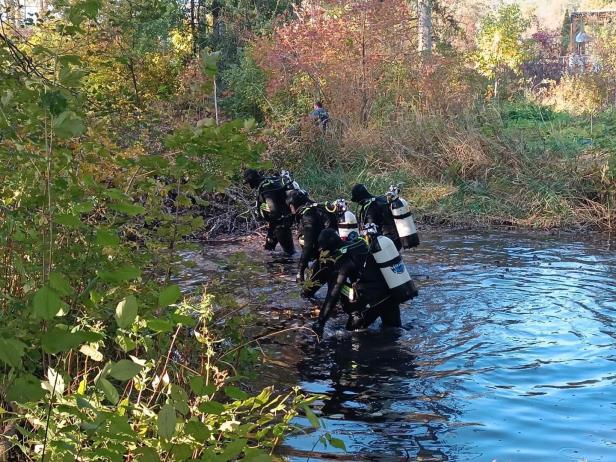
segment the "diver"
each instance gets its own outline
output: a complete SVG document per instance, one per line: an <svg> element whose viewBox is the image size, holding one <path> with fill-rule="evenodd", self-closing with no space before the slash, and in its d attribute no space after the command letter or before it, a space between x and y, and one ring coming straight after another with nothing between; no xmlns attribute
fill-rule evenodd
<svg viewBox="0 0 616 462"><path fill-rule="evenodd" d="M286 254L293 255L295 252L291 227L292 227L292 216L286 202L286 194L288 190L288 186L284 183L284 178L278 177L266 178L254 169L248 169L243 173L244 181L253 189L257 189L256 199L257 212L260 218L268 222L268 230L264 249L273 251L279 243Z"/></svg>
<svg viewBox="0 0 616 462"><path fill-rule="evenodd" d="M373 224L377 227L378 234L385 236L391 239L399 251L402 247L402 243L390 207L388 200L385 196L375 196L371 194L363 184L357 184L352 188L351 195L351 201L359 204L358 214L358 220L360 224L360 230L363 231L368 224Z"/></svg>
<svg viewBox="0 0 616 462"><path fill-rule="evenodd" d="M331 259L333 263L333 271L329 282L330 288L319 314L318 325L322 328L340 299L343 310L350 316L345 327L349 330L367 328L380 316L384 327L401 327L400 304L417 295L417 291L399 254L391 240L383 236L377 236L375 226L370 226L371 237L367 240L360 238L346 244L334 230L326 229L320 233L318 241L322 259Z"/></svg>
<svg viewBox="0 0 616 462"><path fill-rule="evenodd" d="M312 201L306 191L296 190L287 191L286 202L295 218L299 228L298 240L302 249L296 281L305 286L302 290L302 297L312 297L320 287L327 282L330 274L330 267L320 264L318 248L318 238L321 231L327 228L337 230L338 219L335 204L322 204ZM304 285L306 269L313 260L312 272L309 282Z"/></svg>

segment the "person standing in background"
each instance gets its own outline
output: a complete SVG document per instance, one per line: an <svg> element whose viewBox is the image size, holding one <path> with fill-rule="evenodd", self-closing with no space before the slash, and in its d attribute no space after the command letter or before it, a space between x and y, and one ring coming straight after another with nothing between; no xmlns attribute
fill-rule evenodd
<svg viewBox="0 0 616 462"><path fill-rule="evenodd" d="M314 104L314 110L310 113L310 117L317 122L323 133L325 135L329 122L329 114L323 106L322 101L316 101Z"/></svg>

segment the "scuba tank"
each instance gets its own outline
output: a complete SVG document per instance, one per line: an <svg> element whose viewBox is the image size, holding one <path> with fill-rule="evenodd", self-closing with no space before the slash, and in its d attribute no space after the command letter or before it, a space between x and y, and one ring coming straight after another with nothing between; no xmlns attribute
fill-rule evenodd
<svg viewBox="0 0 616 462"><path fill-rule="evenodd" d="M366 235L370 244L370 250L384 278L387 285L391 292L392 299L397 303L401 303L410 300L418 295L418 291L410 276L401 256L392 240L384 236L377 235L376 225L370 224L366 228Z"/></svg>
<svg viewBox="0 0 616 462"><path fill-rule="evenodd" d="M292 190L296 190L301 192L306 193L292 177L288 170L281 170L280 174L280 178L282 183L288 191Z"/></svg>
<svg viewBox="0 0 616 462"><path fill-rule="evenodd" d="M263 180L257 189L256 200L256 207L260 217L262 218L266 218L266 214L270 212L269 208L266 203L261 201L261 193L263 188L267 186L273 187L276 190L281 190L284 192L295 190L303 194L307 194L292 177L290 172L287 170L281 170L279 174L275 174L272 176L264 177Z"/></svg>
<svg viewBox="0 0 616 462"><path fill-rule="evenodd" d="M347 207L345 199L339 198L334 203L334 211L337 216L338 233L343 241L351 241L359 237L359 229L357 219L356 217Z"/></svg>
<svg viewBox="0 0 616 462"><path fill-rule="evenodd" d="M390 209L393 216L395 225L403 248L406 249L418 246L420 242L416 226L408 203L403 199L399 197L400 187L395 185L391 185L388 192L385 195L390 206Z"/></svg>

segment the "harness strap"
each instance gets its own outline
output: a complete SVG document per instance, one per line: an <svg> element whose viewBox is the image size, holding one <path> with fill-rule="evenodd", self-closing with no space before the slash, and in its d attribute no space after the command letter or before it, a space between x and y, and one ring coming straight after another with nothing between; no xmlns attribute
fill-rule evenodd
<svg viewBox="0 0 616 462"><path fill-rule="evenodd" d="M385 262L380 263L376 263L379 268L385 268L393 266L402 262L402 258L399 254L398 256L392 259Z"/></svg>

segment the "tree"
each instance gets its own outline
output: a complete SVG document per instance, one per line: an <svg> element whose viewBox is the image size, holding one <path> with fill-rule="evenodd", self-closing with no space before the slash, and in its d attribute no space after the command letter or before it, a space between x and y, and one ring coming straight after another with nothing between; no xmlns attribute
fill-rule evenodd
<svg viewBox="0 0 616 462"><path fill-rule="evenodd" d="M571 28L571 19L570 14L568 9L566 9L564 17L562 27L562 55L566 55L569 52Z"/></svg>
<svg viewBox="0 0 616 462"><path fill-rule="evenodd" d="M475 54L475 60L480 73L493 80L494 86L494 98L498 98L499 82L508 72L519 73L521 66L528 56L527 48L522 39L523 34L531 24L523 15L519 6L515 4L501 6L498 11L487 15L482 22L477 39L478 50Z"/></svg>
<svg viewBox="0 0 616 462"><path fill-rule="evenodd" d="M432 35L433 31L432 20L432 0L418 0L418 49L420 53L425 56L430 56L432 49Z"/></svg>
<svg viewBox="0 0 616 462"><path fill-rule="evenodd" d="M337 113L347 123L353 121L365 125L368 121L374 99L378 94L378 86L386 70L394 64L407 63L409 68L416 55L416 34L413 11L408 3L391 0L346 1L339 0L326 3L306 2L296 9L296 20L282 25L275 30L271 37L262 37L256 40L253 47L255 62L265 70L269 78L269 89L272 94L289 88L303 99L324 98L330 107L335 107Z"/></svg>

